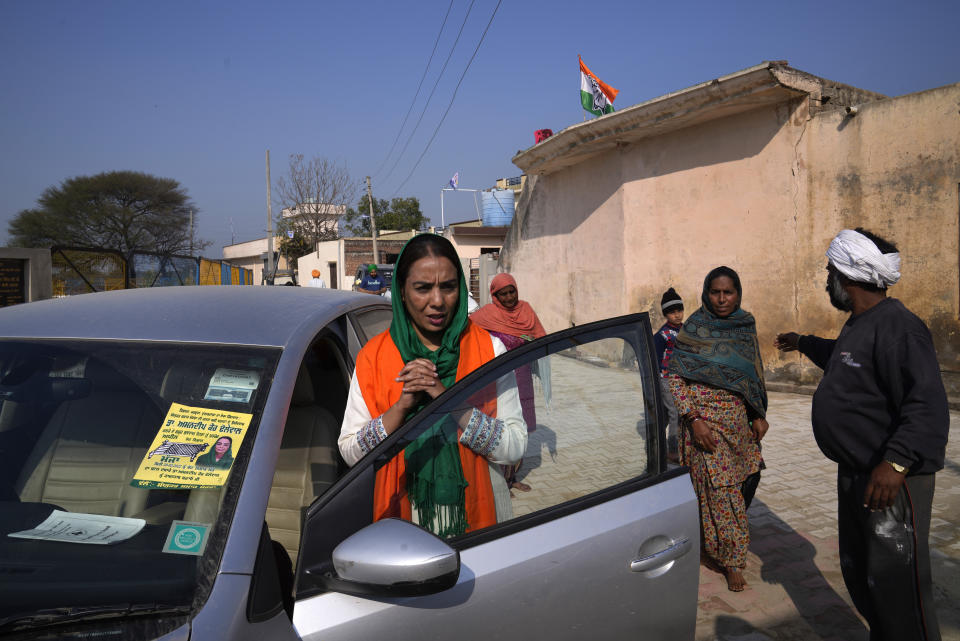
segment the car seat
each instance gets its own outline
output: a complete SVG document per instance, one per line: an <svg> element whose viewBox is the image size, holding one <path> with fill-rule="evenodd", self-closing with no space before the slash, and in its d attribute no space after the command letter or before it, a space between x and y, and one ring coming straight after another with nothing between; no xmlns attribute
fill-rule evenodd
<svg viewBox="0 0 960 641"><path fill-rule="evenodd" d="M278 456L267 508L266 519L272 539L283 545L295 564L299 545L303 510L339 478L339 466L337 439L340 426L332 414L317 404L314 386L308 367L304 362L300 368L293 392Z"/></svg>
<svg viewBox="0 0 960 641"><path fill-rule="evenodd" d="M160 410L138 386L102 361L90 358L83 376L91 382L90 393L84 397L64 400L55 410L26 460L15 487L21 501L51 503L67 511L129 517L140 514L147 506L148 490L131 487L130 482L163 418Z"/></svg>

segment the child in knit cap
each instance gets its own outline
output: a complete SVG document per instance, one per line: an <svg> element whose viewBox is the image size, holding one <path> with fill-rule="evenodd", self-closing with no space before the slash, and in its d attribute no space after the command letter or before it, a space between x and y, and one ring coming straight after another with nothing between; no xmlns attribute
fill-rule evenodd
<svg viewBox="0 0 960 641"><path fill-rule="evenodd" d="M678 433L678 415L666 377L668 364L673 350L674 342L684 320L684 308L682 299L671 286L663 295L661 301L661 309L666 321L660 329L653 336L657 358L660 368L660 378L663 400L668 415L667 438L667 444L668 460L677 461Z"/></svg>

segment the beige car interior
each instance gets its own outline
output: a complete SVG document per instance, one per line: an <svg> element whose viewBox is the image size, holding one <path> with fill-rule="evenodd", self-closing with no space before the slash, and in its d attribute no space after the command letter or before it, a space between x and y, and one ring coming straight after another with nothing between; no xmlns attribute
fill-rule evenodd
<svg viewBox="0 0 960 641"><path fill-rule="evenodd" d="M66 511L141 518L157 525L177 519L213 524L219 512L225 488L157 491L132 487L130 483L165 416L160 407L132 381L101 361L90 357L82 377L90 381L89 392L60 402L25 462L14 488L21 501L51 503ZM285 426L265 518L272 538L285 548L295 564L304 512L345 470L337 445L349 382L349 369L340 350L330 337L317 339L300 367ZM187 365L172 365L164 375L159 395L165 402L200 403L213 370ZM25 405L6 400L0 411L0 430L15 429L29 419Z"/></svg>
<svg viewBox="0 0 960 641"><path fill-rule="evenodd" d="M60 402L26 461L15 488L21 501L52 503L67 511L117 516L145 518L150 522L168 522L184 509L183 504L148 506L149 490L131 487L130 482L146 452L146 447L162 423L163 414L142 390L112 368L95 359L89 359L84 377L92 382L89 394Z"/></svg>
<svg viewBox="0 0 960 641"><path fill-rule="evenodd" d="M50 503L70 512L141 518L152 524L166 524L175 519L213 524L218 515L223 488L186 490L150 490L132 487L130 483L163 421L164 413L150 397L132 381L98 360L92 358L86 363L83 378L91 382L89 393L62 401L57 407L27 459L14 487L21 501ZM159 394L164 400L190 404L201 398L210 374L189 366L173 365L165 373ZM5 401L3 411L12 416L20 409Z"/></svg>
<svg viewBox="0 0 960 641"><path fill-rule="evenodd" d="M298 552L302 521L306 508L329 487L333 484L345 468L340 456L337 441L342 420L348 386L347 369L341 352L330 338L322 338L315 342L300 368L293 392L279 452L267 508L266 519L271 538L282 545L295 565Z"/></svg>

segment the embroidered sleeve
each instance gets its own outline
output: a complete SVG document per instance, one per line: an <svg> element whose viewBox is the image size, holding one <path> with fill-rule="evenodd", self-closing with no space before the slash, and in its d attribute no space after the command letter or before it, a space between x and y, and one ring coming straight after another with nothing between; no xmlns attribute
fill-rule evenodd
<svg viewBox="0 0 960 641"><path fill-rule="evenodd" d="M368 453L388 436L382 424L382 417L377 417L364 425L357 434L357 442L364 455Z"/></svg>
<svg viewBox="0 0 960 641"><path fill-rule="evenodd" d="M504 421L488 416L474 407L469 421L460 438L460 442L478 454L485 457L495 450L500 443L504 429Z"/></svg>

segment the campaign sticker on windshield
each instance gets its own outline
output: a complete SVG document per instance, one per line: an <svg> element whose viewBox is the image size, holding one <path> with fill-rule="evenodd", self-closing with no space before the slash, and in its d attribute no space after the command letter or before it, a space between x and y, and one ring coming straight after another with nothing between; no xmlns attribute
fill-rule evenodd
<svg viewBox="0 0 960 641"><path fill-rule="evenodd" d="M249 403L253 393L259 385L259 376L258 372L253 371L218 368L211 378L203 400L214 400L244 403Z"/></svg>
<svg viewBox="0 0 960 641"><path fill-rule="evenodd" d="M131 482L131 486L143 488L183 489L216 488L222 486L226 481L236 453L242 443L253 414L189 406L173 402L161 427L150 446Z"/></svg>
<svg viewBox="0 0 960 641"><path fill-rule="evenodd" d="M141 519L66 512L54 509L48 518L32 529L10 533L9 537L74 543L106 545L120 542L131 538L140 532L145 524L145 520Z"/></svg>
<svg viewBox="0 0 960 641"><path fill-rule="evenodd" d="M163 548L163 552L198 556L202 554L206 544L210 527L210 524L173 520Z"/></svg>

